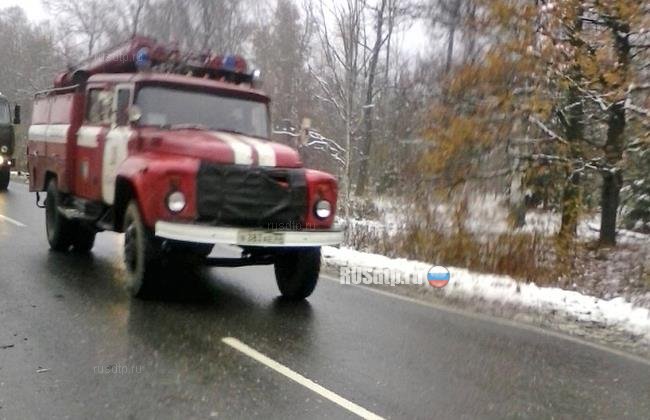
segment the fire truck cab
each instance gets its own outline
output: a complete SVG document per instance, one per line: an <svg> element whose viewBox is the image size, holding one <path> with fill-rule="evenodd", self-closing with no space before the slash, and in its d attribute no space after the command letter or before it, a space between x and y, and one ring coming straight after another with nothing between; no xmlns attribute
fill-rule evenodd
<svg viewBox="0 0 650 420"><path fill-rule="evenodd" d="M10 180L10 172L11 168L15 167L15 161L12 156L13 156L15 145L15 138L14 125L20 124L20 105L15 105L12 119L9 101L0 93L0 191L7 190Z"/></svg>
<svg viewBox="0 0 650 420"><path fill-rule="evenodd" d="M302 300L313 292L320 271L320 246L340 244L344 233L333 226L338 184L332 175L304 168L296 151L270 141L269 98L255 88L256 72L247 72L246 63L241 57L185 54L144 37L135 37L126 43L110 50L57 77L53 88L36 94L28 137L28 160L31 192L48 192L45 200L46 234L51 248L56 251L90 252L99 231L123 232L127 289L135 296L145 296L155 291L166 268L182 259L215 266L274 265L277 284L283 297ZM209 258L214 244L236 245L241 248L241 258Z"/></svg>

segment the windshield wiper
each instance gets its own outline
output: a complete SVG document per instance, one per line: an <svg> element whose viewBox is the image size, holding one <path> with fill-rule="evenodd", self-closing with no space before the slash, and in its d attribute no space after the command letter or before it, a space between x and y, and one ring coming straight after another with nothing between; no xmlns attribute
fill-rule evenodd
<svg viewBox="0 0 650 420"><path fill-rule="evenodd" d="M181 130L185 129L190 130L209 130L209 127L201 124L172 124L170 125L165 125L161 126L161 128L171 130Z"/></svg>
<svg viewBox="0 0 650 420"><path fill-rule="evenodd" d="M214 128L211 130L216 131L217 131L235 134L249 136L249 134L241 131L232 129L224 128Z"/></svg>
<svg viewBox="0 0 650 420"><path fill-rule="evenodd" d="M264 140L269 140L266 137L255 134L244 132L238 130L225 128L212 128L213 131L229 133L234 134L241 135L249 137L252 137Z"/></svg>

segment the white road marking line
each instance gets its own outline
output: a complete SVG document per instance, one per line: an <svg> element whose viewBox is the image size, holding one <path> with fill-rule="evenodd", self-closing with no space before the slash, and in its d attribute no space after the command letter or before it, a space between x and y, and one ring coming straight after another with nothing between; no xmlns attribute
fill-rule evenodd
<svg viewBox="0 0 650 420"><path fill-rule="evenodd" d="M1 214L0 215L0 220L3 220L15 225L15 226L22 227L26 227L26 225L18 221L8 217Z"/></svg>
<svg viewBox="0 0 650 420"><path fill-rule="evenodd" d="M226 337L221 340L226 344L281 374L316 393L364 419L382 420L383 418L344 398L333 392L328 390L296 372L277 362L271 359L233 337Z"/></svg>
<svg viewBox="0 0 650 420"><path fill-rule="evenodd" d="M438 310L449 313L487 322L491 322L502 326L515 328L548 336L569 341L573 343L582 345L627 359L635 362L650 366L650 360L640 356L620 350L612 348L563 333L528 324L518 323L518 322L485 314L470 312L466 310L451 307L406 296L400 295L383 290L374 288L370 286L356 285L351 286L371 292L389 298L400 300L405 302ZM321 274L320 277L341 285L340 280L328 274Z"/></svg>

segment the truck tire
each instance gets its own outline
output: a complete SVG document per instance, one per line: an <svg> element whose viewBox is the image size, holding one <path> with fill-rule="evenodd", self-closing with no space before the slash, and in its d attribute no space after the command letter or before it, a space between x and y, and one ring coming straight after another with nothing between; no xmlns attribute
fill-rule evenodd
<svg viewBox="0 0 650 420"><path fill-rule="evenodd" d="M316 286L320 271L321 257L321 251L320 247L308 247L304 248L287 249L280 251L276 257L274 265L277 285L283 297L293 300L301 300L311 295Z"/></svg>
<svg viewBox="0 0 650 420"><path fill-rule="evenodd" d="M160 271L162 257L160 244L151 231L144 225L139 208L136 202L132 200L127 207L124 218L124 260L126 267L126 287L132 296L142 298L150 297L155 291L160 281L156 277L160 275Z"/></svg>
<svg viewBox="0 0 650 420"><path fill-rule="evenodd" d="M52 250L57 251L67 251L72 244L74 236L74 225L57 210L60 203L61 197L57 187L57 183L56 179L52 179L49 183L47 189L47 197L45 201L46 213L46 231L48 241Z"/></svg>
<svg viewBox="0 0 650 420"><path fill-rule="evenodd" d="M7 166L6 168L1 168L0 171L0 191L7 191L10 180L10 170Z"/></svg>
<svg viewBox="0 0 650 420"><path fill-rule="evenodd" d="M95 240L96 236L96 231L86 226L78 225L75 230L72 240L72 246L74 251L80 253L87 253L91 251L94 245Z"/></svg>

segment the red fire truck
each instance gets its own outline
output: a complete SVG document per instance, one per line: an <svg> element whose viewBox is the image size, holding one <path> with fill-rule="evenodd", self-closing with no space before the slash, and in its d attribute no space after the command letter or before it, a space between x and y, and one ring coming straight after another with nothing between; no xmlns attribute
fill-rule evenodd
<svg viewBox="0 0 650 420"><path fill-rule="evenodd" d="M249 72L245 60L238 56L187 53L145 37L137 36L56 77L54 87L35 95L27 152L32 193L48 192L44 202L47 238L53 251L90 252L98 231L123 232L127 287L134 296L148 295L159 287L162 272L180 256L198 257L202 263L215 266L274 265L277 283L283 297L300 300L312 294L320 271L320 246L340 244L343 232L333 226L337 195L337 181L329 174L304 168L295 150L269 141L269 98L256 88L258 71ZM241 258L210 258L214 244L236 245L241 248Z"/></svg>

